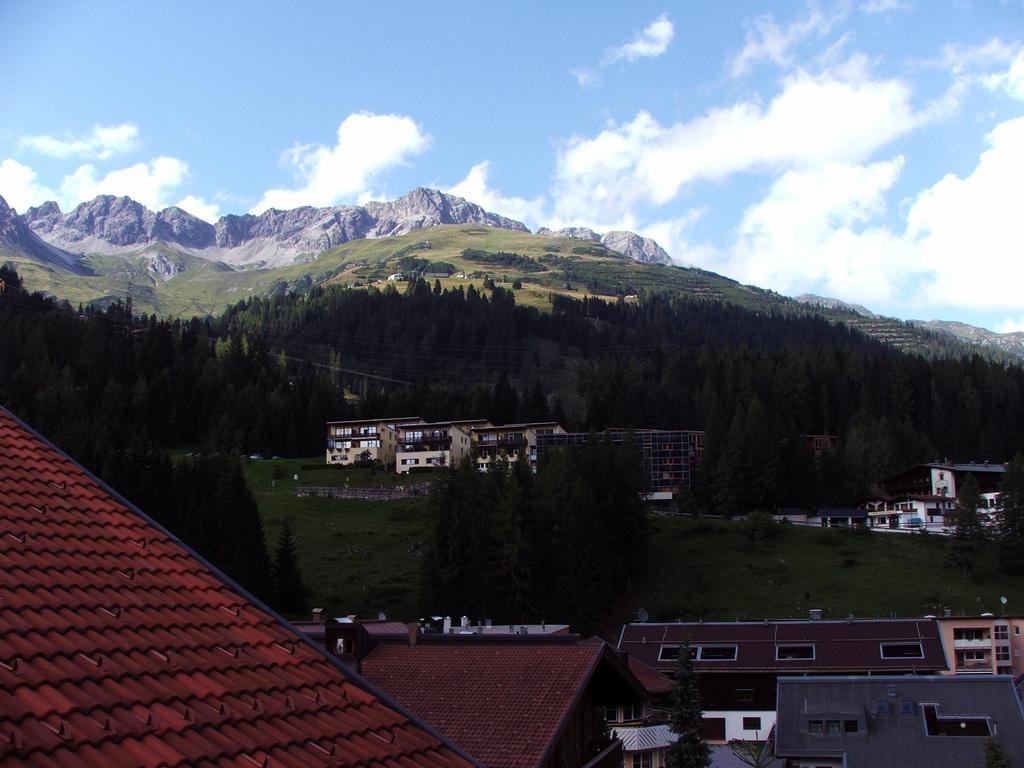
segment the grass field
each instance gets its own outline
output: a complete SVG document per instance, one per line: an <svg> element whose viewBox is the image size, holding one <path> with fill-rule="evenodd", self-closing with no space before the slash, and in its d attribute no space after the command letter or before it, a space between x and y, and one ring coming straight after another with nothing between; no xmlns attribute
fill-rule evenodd
<svg viewBox="0 0 1024 768"><path fill-rule="evenodd" d="M1006 595L1010 612L1024 612L1024 577L998 572L995 547L982 551L973 575L967 579L948 559L949 540L932 535L905 535L780 526L778 537L761 543L747 540L738 522L655 516L650 521L650 568L604 624L611 627L629 619L640 605L656 620L699 619L717 620L806 617L810 608L821 608L827 617L940 614L944 607L959 613L1001 612L999 597ZM323 461L319 458L253 461L246 465L247 476L260 508L270 547L277 541L282 520L289 517L295 530L302 572L310 590L310 604L336 614L376 615L379 610L398 620L419 618L423 551L434 524L422 500L371 502L295 497L296 484L368 486L421 481L423 476L402 477L395 474L329 468L301 469Z"/></svg>
<svg viewBox="0 0 1024 768"><path fill-rule="evenodd" d="M303 577L310 590L310 607L324 607L331 615L357 614L375 616L380 610L397 619L417 618L423 547L431 531L433 522L425 514L423 500L413 499L391 502L352 501L315 497L296 497L297 485L344 485L347 481L351 487L390 486L423 480L422 476L403 477L393 473L372 473L367 470L340 470L325 466L313 470L301 467L323 461L321 457L305 459L251 461L245 465L246 476L260 508L269 548L275 547L284 518L291 520Z"/></svg>

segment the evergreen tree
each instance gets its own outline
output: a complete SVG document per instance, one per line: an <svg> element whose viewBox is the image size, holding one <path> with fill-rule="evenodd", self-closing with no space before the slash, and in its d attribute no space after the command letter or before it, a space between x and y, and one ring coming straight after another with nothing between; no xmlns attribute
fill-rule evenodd
<svg viewBox="0 0 1024 768"><path fill-rule="evenodd" d="M696 674L689 644L679 648L680 654L672 696L672 705L670 729L678 738L667 750L665 766L668 768L709 768L711 761L710 751L703 735L703 725L697 674Z"/></svg>
<svg viewBox="0 0 1024 768"><path fill-rule="evenodd" d="M957 501L953 516L953 521L955 526L952 545L950 549L950 559L963 570L964 579L971 573L980 548L980 543L984 538L984 530L978 514L978 509L981 504L981 496L977 481L973 474L968 474L960 484L957 490Z"/></svg>
<svg viewBox="0 0 1024 768"><path fill-rule="evenodd" d="M306 597L307 589L302 579L295 547L295 538L290 521L286 518L283 522L276 549L273 569L274 573L274 606L283 613L292 615L305 614L309 608Z"/></svg>
<svg viewBox="0 0 1024 768"><path fill-rule="evenodd" d="M1024 454L1019 454L1007 465L1007 470L999 487L1000 493L996 517L998 522L1004 568L1013 571L1024 569Z"/></svg>
<svg viewBox="0 0 1024 768"><path fill-rule="evenodd" d="M990 737L986 740L985 747L985 759L984 768L1014 768L1015 763L1000 741L995 737Z"/></svg>

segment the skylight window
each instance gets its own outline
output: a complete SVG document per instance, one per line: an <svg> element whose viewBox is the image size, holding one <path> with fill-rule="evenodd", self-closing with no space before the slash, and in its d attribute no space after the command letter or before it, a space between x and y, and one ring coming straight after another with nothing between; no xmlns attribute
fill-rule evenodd
<svg viewBox="0 0 1024 768"><path fill-rule="evenodd" d="M737 654L737 646L732 645L728 646L700 646L699 653L697 659L701 661L735 661Z"/></svg>
<svg viewBox="0 0 1024 768"><path fill-rule="evenodd" d="M781 645L776 647L776 659L781 661L790 660L815 660L815 646L810 644L805 645Z"/></svg>
<svg viewBox="0 0 1024 768"><path fill-rule="evenodd" d="M881 658L886 659L923 659L924 657L922 644L920 642L894 643L881 643Z"/></svg>

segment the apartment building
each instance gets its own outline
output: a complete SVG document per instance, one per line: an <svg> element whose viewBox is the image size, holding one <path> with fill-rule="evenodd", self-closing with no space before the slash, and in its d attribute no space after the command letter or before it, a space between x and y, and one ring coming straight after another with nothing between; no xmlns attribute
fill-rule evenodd
<svg viewBox="0 0 1024 768"><path fill-rule="evenodd" d="M617 648L665 675L674 675L682 649L688 646L699 678L705 737L710 741L764 740L775 725L777 684L780 676L793 675L881 674L896 675L938 674L948 669L936 622L931 619L872 619L816 620L723 622L637 623L624 625Z"/></svg>
<svg viewBox="0 0 1024 768"><path fill-rule="evenodd" d="M882 481L883 496L865 503L868 513L870 526L876 528L903 529L922 529L943 532L952 530L958 487L969 474L977 480L982 499L978 511L984 524L994 524L993 513L998 504L998 486L1006 470L1006 464L982 462L964 463L935 462L914 465Z"/></svg>
<svg viewBox="0 0 1024 768"><path fill-rule="evenodd" d="M937 619L941 638L950 667L949 674L1001 674L1017 676L1024 674L1024 617L997 617L991 614L983 614L975 617L957 617L947 616Z"/></svg>
<svg viewBox="0 0 1024 768"><path fill-rule="evenodd" d="M400 474L407 474L418 469L433 468L456 464L471 453L473 445L472 434L474 429L492 426L486 419L410 424L396 426L397 440L395 455L395 469Z"/></svg>
<svg viewBox="0 0 1024 768"><path fill-rule="evenodd" d="M615 443L633 441L640 455L643 472L647 484L646 495L650 500L671 500L680 487L690 487L694 471L703 453L703 433L684 430L622 429L611 429L601 433L563 433L538 435L538 454L549 448L585 445L592 435L599 440L609 440Z"/></svg>
<svg viewBox="0 0 1024 768"><path fill-rule="evenodd" d="M401 426L425 423L422 418L413 417L338 421L327 422L326 464L349 466L359 463L377 463L387 467L393 467L395 463L395 455L398 438L397 429Z"/></svg>
<svg viewBox="0 0 1024 768"><path fill-rule="evenodd" d="M476 466L479 471L487 471L491 464L499 458L513 463L521 456L526 456L532 467L536 468L538 452L538 440L540 436L559 435L566 435L566 430L556 422L539 422L478 427L472 430L472 442Z"/></svg>

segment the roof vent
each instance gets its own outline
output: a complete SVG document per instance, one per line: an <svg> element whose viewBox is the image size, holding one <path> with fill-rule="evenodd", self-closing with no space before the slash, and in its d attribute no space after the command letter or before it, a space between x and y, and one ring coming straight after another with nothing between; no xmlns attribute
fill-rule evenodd
<svg viewBox="0 0 1024 768"><path fill-rule="evenodd" d="M312 611L312 621L319 623L324 623L324 608L314 608Z"/></svg>
<svg viewBox="0 0 1024 768"><path fill-rule="evenodd" d="M647 623L649 620L649 614L647 610L641 607L638 609L637 616L639 623Z"/></svg>
<svg viewBox="0 0 1024 768"><path fill-rule="evenodd" d="M820 621L822 618L822 609L810 609L809 616L811 621Z"/></svg>
<svg viewBox="0 0 1024 768"><path fill-rule="evenodd" d="M943 617L946 618L950 618L952 614L952 612L950 608L944 608L943 611Z"/></svg>
<svg viewBox="0 0 1024 768"><path fill-rule="evenodd" d="M890 684L886 686L886 693L887 697L894 698L897 694L896 686L894 684Z"/></svg>

